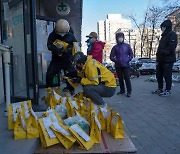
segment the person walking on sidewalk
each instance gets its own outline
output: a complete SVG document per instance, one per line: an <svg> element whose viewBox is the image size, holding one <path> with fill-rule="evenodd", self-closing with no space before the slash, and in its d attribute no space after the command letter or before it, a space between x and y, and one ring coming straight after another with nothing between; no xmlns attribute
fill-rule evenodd
<svg viewBox="0 0 180 154"><path fill-rule="evenodd" d="M119 94L124 94L125 92L124 80L125 80L127 91L127 97L130 97L131 95L132 88L131 87L130 74L129 70L130 66L129 63L132 59L133 57L133 53L131 48L130 45L124 42L124 33L120 32L116 34L116 40L117 44L112 48L110 55L110 60L114 62L115 64L115 68L118 76L120 88L120 92L116 93Z"/></svg>
<svg viewBox="0 0 180 154"><path fill-rule="evenodd" d="M168 96L171 94L172 78L172 69L173 65L176 60L175 51L177 44L177 36L175 32L173 31L172 30L172 23L170 20L166 20L160 25L161 27L162 33L158 48L157 50L156 57L157 66L156 67L156 76L158 84L158 89L152 92L153 93L158 94L161 96ZM163 90L163 78L165 79L166 87L164 91Z"/></svg>
<svg viewBox="0 0 180 154"><path fill-rule="evenodd" d="M106 43L98 40L98 36L96 32L92 32L87 36L85 37L88 37L88 40L86 41L88 46L87 53L87 55L92 55L92 57L101 63L102 63L103 57L103 51L105 44Z"/></svg>
<svg viewBox="0 0 180 154"><path fill-rule="evenodd" d="M96 60L91 57L93 56L87 56L82 53L82 52L78 52L74 55L73 60L73 62L76 69L78 71L79 77L72 78L72 82L77 83L79 83L83 85L83 91L86 97L89 97L95 104L100 105L104 108L104 107L108 106L107 105L104 100L103 97L112 97L114 94L116 90L116 80L114 76L111 71L106 68L106 67Z"/></svg>

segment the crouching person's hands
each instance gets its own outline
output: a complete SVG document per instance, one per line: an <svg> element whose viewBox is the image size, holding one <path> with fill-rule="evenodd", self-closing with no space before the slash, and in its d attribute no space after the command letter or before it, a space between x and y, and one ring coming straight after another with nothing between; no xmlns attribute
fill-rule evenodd
<svg viewBox="0 0 180 154"><path fill-rule="evenodd" d="M79 77L74 77L76 78L71 78L72 82L75 83L80 83L81 82L81 78Z"/></svg>

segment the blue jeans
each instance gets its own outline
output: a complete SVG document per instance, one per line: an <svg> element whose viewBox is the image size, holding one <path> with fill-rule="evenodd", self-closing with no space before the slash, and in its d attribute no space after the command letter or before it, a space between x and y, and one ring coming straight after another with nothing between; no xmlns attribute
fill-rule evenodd
<svg viewBox="0 0 180 154"><path fill-rule="evenodd" d="M108 87L103 84L100 84L96 86L94 85L86 85L83 87L83 91L87 98L88 96L95 104L99 105L103 105L105 103L102 97L111 97L115 94L116 88L117 87Z"/></svg>

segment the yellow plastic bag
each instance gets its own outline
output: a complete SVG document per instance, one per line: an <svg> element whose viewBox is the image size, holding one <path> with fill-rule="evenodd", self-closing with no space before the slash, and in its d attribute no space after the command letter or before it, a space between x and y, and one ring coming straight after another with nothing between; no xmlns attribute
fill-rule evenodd
<svg viewBox="0 0 180 154"><path fill-rule="evenodd" d="M52 91L54 92L54 100L55 98L56 105L60 104L61 100L62 96L61 98L61 94L60 96L56 91Z"/></svg>
<svg viewBox="0 0 180 154"><path fill-rule="evenodd" d="M16 119L18 112L17 114L17 109L19 109L19 111L20 111L23 118L24 119L26 119L27 116L27 119L29 115L28 110L30 107L31 109L31 101L29 100L27 101L20 102L9 104L8 109L8 130L13 130L14 128L14 126Z"/></svg>
<svg viewBox="0 0 180 154"><path fill-rule="evenodd" d="M74 89L78 87L79 83L73 83L71 79L67 79L68 82Z"/></svg>
<svg viewBox="0 0 180 154"><path fill-rule="evenodd" d="M85 150L89 150L94 144L94 140L90 138L90 136L83 131L81 127L77 124L75 124L70 127L69 128L70 131L77 140L77 141L80 145L80 147L78 148Z"/></svg>
<svg viewBox="0 0 180 154"><path fill-rule="evenodd" d="M113 112L112 115L111 128L111 132L112 136L116 139L117 138L124 138L125 136L124 129L121 117L120 116L117 112Z"/></svg>
<svg viewBox="0 0 180 154"><path fill-rule="evenodd" d="M48 147L59 143L59 141L55 135L53 137L53 133L52 136L49 136L48 132L44 124L43 119L44 119L46 118L42 118L38 120L39 124L40 142L41 140L42 147ZM48 126L51 127L49 126L53 124L49 122L52 120L48 117L46 117L47 119L45 120L49 120L48 121L47 125L48 123L47 128ZM51 128L47 129L49 130Z"/></svg>
<svg viewBox="0 0 180 154"><path fill-rule="evenodd" d="M65 52L69 44L65 42L58 39L57 39L53 42L53 46L54 44L57 48L59 46L63 47L63 48ZM60 56L63 54L59 55Z"/></svg>
<svg viewBox="0 0 180 154"><path fill-rule="evenodd" d="M112 114L112 109L111 108L107 108L106 119L106 130L107 132L111 132L111 128Z"/></svg>
<svg viewBox="0 0 180 154"><path fill-rule="evenodd" d="M90 124L91 118L91 113L93 106L92 102L89 100L89 99L85 98L84 99L81 103L79 107L81 109L78 110L82 117L84 117Z"/></svg>
<svg viewBox="0 0 180 154"><path fill-rule="evenodd" d="M8 130L13 130L14 128L13 114L12 104L9 104L8 109Z"/></svg>
<svg viewBox="0 0 180 154"><path fill-rule="evenodd" d="M76 53L81 51L81 49L79 43L80 42L73 42L72 55L74 55Z"/></svg>
<svg viewBox="0 0 180 154"><path fill-rule="evenodd" d="M76 114L76 112L74 111L76 111L74 106L72 105L71 101L67 98L66 106L67 110L67 116L70 117L77 115Z"/></svg>
<svg viewBox="0 0 180 154"><path fill-rule="evenodd" d="M91 120L91 125L90 136L92 140L94 140L95 143L100 143L101 139L101 125L96 115L94 114L96 113L92 113Z"/></svg>
<svg viewBox="0 0 180 154"><path fill-rule="evenodd" d="M14 139L25 139L26 137L26 124L21 114L20 110L17 109L18 114L17 117L14 127Z"/></svg>
<svg viewBox="0 0 180 154"><path fill-rule="evenodd" d="M55 134L58 139L67 150L72 147L72 146L75 142L76 140L71 134L68 129L68 127L62 124L58 123L53 123L53 125L51 125L51 128Z"/></svg>
<svg viewBox="0 0 180 154"><path fill-rule="evenodd" d="M54 95L50 95L52 96L49 96L49 104L51 109L55 109L53 108L58 104L54 97Z"/></svg>
<svg viewBox="0 0 180 154"><path fill-rule="evenodd" d="M57 105L61 104L62 98L62 97L53 90L53 94L49 96L49 104L51 109L54 109L56 105Z"/></svg>
<svg viewBox="0 0 180 154"><path fill-rule="evenodd" d="M31 100L26 100L28 101L19 102L21 103L22 113L22 117L25 119L26 123L28 118L29 120L30 113L29 115L29 111L32 107Z"/></svg>
<svg viewBox="0 0 180 154"><path fill-rule="evenodd" d="M27 122L27 138L38 138L39 136L38 125L37 118L33 110L31 108L30 112L30 116Z"/></svg>
<svg viewBox="0 0 180 154"><path fill-rule="evenodd" d="M54 122L59 121L57 122L61 123L64 121L62 119L55 109L51 109L49 110L48 110L44 113L45 117L50 117L51 121Z"/></svg>
<svg viewBox="0 0 180 154"><path fill-rule="evenodd" d="M102 109L100 107L98 115L98 119L101 125L101 130L106 130L106 121L104 116L102 112Z"/></svg>

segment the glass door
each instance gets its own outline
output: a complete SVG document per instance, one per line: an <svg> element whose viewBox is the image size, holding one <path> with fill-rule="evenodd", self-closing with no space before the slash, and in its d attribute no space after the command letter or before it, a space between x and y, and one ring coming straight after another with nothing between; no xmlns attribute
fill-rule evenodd
<svg viewBox="0 0 180 154"><path fill-rule="evenodd" d="M17 97L22 98L22 99L27 98L27 85L26 74L25 55L24 36L24 29L23 10L23 1L20 1L20 2L12 7L9 7L9 3L8 2L4 2L3 5L4 12L3 37L3 44L5 44L9 46L12 46L13 48L12 65L11 63L12 69L14 71L11 72L12 80L12 93L11 91L13 98ZM10 17L6 16L9 15Z"/></svg>
<svg viewBox="0 0 180 154"><path fill-rule="evenodd" d="M5 0L2 4L3 8L3 19L1 25L3 25L2 32L3 32L2 36L2 43L13 47L13 54L11 58L11 79L12 77L11 84L11 93L12 97L11 101L14 102L21 101L29 99L33 100L33 103L38 103L38 94L39 90L38 83L38 75L37 58L36 35L36 26L34 26L36 23L35 8L36 4L36 0L26 1L28 0L10 0L12 1L7 0L7 3Z"/></svg>

